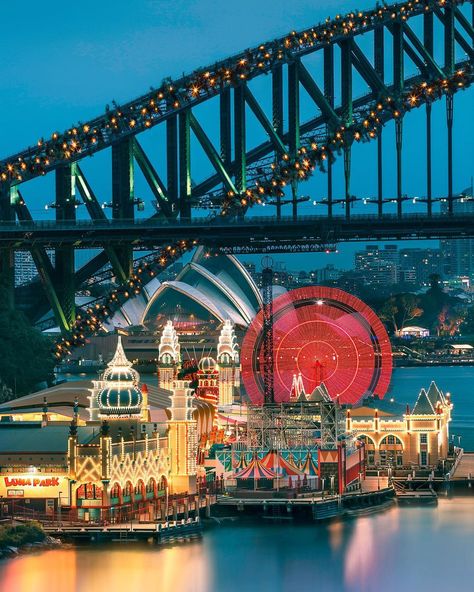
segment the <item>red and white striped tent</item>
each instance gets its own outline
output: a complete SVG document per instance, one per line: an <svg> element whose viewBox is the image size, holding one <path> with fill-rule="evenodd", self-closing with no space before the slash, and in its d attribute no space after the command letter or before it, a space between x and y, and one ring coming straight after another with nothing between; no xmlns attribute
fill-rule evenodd
<svg viewBox="0 0 474 592"><path fill-rule="evenodd" d="M308 452L304 463L301 469L305 475L310 476L318 476L318 468L316 464L313 459L312 454Z"/></svg>
<svg viewBox="0 0 474 592"><path fill-rule="evenodd" d="M247 461L245 452L242 452L238 461L235 467L236 472L237 471L240 471L245 468L246 468L248 464Z"/></svg>
<svg viewBox="0 0 474 592"><path fill-rule="evenodd" d="M256 480L263 479L274 479L276 476L274 472L264 466L258 457L255 456L244 469L237 473L235 476L236 479L252 479Z"/></svg>
<svg viewBox="0 0 474 592"><path fill-rule="evenodd" d="M274 450L270 450L261 461L262 465L268 469L273 470L276 474L284 477L291 476L295 477L304 475L302 471L288 461L284 459L278 451Z"/></svg>

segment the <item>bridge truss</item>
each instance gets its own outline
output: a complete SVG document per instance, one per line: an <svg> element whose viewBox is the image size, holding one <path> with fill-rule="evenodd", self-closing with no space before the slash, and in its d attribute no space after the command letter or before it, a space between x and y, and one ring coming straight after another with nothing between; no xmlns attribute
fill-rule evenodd
<svg viewBox="0 0 474 592"><path fill-rule="evenodd" d="M272 238L284 222L281 208L290 202L293 222L298 227L298 185L319 169L327 174L327 196L323 201L329 222L335 218L334 207L344 205L344 224L358 224L351 211L351 149L360 142L377 142L377 217L384 219L386 203L396 203L398 223L403 225L404 207L402 159L404 114L423 105L426 119L426 220L433 218L431 112L432 102L445 97L447 117L447 214L453 214L453 96L473 82L474 38L472 2L460 0L413 0L401 4L377 6L373 10L351 13L255 47L174 81L167 80L158 88L124 105L114 105L101 116L39 141L36 145L0 161L0 216L6 233L13 223L28 230L10 243L1 243L0 269L5 285L13 286L13 253L17 247L31 250L49 303L64 334L59 356L84 340L121 301L140 291L146 280L196 244L195 234L178 234L182 241L170 240L169 233L155 233L153 247L161 249L153 260L133 266L133 240L112 241L114 223L133 229L136 212L143 204L135 195L135 174L143 175L157 208L149 223L153 227L194 225L202 231L222 216L242 222L251 206L265 204L274 207L276 223L267 228ZM110 152L112 225L103 232L102 252L80 270L74 268L74 249L86 246L85 234L75 234L77 206L83 203L94 227L111 223L83 171L82 160L106 149ZM55 198L51 206L58 228L69 227L75 239L55 244L55 266L47 255L44 242L25 239L37 237L32 216L22 192L24 184L43 175L54 176ZM109 262L119 286L96 310L75 312L74 294L79 285ZM396 129L397 193L392 199L384 198L382 141L384 124L394 120ZM164 163L154 164L138 139L140 133L164 125ZM209 101L220 124L217 143L197 117L197 109ZM197 144L214 171L206 178L194 183L194 148ZM339 154L343 157L344 197L338 200L334 194L333 162ZM271 108L252 89L253 80L264 76ZM267 139L253 147L248 138L251 125L260 127ZM319 55L322 83L311 70L311 56ZM359 75L370 90L358 96L353 80ZM304 93L313 105L309 116L302 107ZM371 52L362 49L362 36L372 44ZM407 75L407 62L415 67L417 74ZM217 216L202 216L212 210ZM206 245L206 235L198 239ZM441 44L444 52L434 51Z"/></svg>

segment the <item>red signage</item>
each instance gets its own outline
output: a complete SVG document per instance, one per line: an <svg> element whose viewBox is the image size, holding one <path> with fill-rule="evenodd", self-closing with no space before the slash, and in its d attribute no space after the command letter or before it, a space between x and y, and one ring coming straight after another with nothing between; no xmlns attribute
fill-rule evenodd
<svg viewBox="0 0 474 592"><path fill-rule="evenodd" d="M25 486L33 487L55 487L59 486L59 477L41 478L14 478L4 477L5 487L27 487Z"/></svg>

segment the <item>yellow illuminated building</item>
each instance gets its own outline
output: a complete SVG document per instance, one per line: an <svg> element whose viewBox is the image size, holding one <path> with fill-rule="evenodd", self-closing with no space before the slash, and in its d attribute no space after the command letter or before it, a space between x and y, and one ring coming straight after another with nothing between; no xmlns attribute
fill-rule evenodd
<svg viewBox="0 0 474 592"><path fill-rule="evenodd" d="M449 442L449 426L453 406L449 394L444 395L433 381L428 390L422 388L412 411L408 406L404 409L392 400L380 400L376 398L364 399L360 405L347 411L346 424L346 431L357 436L361 440L365 442L366 458L368 467L435 467L447 458Z"/></svg>

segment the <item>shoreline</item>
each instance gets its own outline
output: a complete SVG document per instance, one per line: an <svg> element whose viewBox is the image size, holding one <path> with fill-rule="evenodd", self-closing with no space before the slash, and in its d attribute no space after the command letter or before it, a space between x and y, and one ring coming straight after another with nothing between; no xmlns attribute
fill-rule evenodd
<svg viewBox="0 0 474 592"><path fill-rule="evenodd" d="M432 362L423 362L402 360L399 364L395 358L393 360L393 366L395 369L400 368L410 368L417 367L421 368L438 367L470 367L474 366L474 361L440 361L436 360Z"/></svg>
<svg viewBox="0 0 474 592"><path fill-rule="evenodd" d="M13 545L8 545L0 547L0 561L11 559L27 554L33 553L37 551L43 551L52 549L67 548L68 544L63 542L58 538L48 535L41 541L25 543L17 546Z"/></svg>

